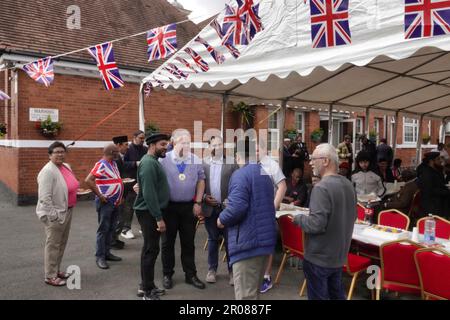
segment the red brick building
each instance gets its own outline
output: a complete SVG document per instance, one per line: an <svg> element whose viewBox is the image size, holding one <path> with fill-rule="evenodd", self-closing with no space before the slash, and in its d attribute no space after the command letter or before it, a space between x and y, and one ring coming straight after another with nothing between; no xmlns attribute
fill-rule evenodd
<svg viewBox="0 0 450 320"><path fill-rule="evenodd" d="M147 60L145 35L114 43L115 58L126 87L110 91L104 89L96 67L90 56L84 51L55 60L55 82L48 88L35 82L21 70L20 66L41 57L63 53L144 31L159 26L186 19L185 14L174 8L165 0L135 0L132 7L123 1L52 0L46 1L46 7L37 20L37 13L42 11L39 3L21 0L3 0L0 15L0 68L17 67L0 72L0 88L12 98L0 104L0 121L7 124L8 133L0 142L0 193L6 198L17 204L35 204L37 190L36 175L48 159L46 148L55 138L69 144L85 132L68 153L67 162L71 164L78 178L83 180L95 162L101 157L102 147L117 135L130 135L139 128L138 105L139 84L160 62L149 64ZM163 132L170 132L178 127L193 131L194 121L203 121L203 130L221 127L221 98L207 95L160 91L152 94L145 102L145 119L158 125ZM316 144L311 141L311 131L321 127L326 130L322 141L327 141L328 113L324 110L305 109L300 106L291 106L286 113L285 129L294 129L302 132L311 152ZM415 165L416 145L418 126L414 121L406 119L407 124L403 125L404 118L400 116L397 137L397 156L403 159L405 166ZM50 139L43 136L30 119L30 108L57 109L59 121L64 124L59 136ZM333 141L336 146L345 133L365 133L365 114L339 112L333 114L334 128ZM253 106L254 114L253 125L255 129L269 129L269 139L277 141L274 129L280 129L279 114L273 112L277 108L272 106ZM373 111L370 115L369 130L376 132L378 138L386 137L392 143L392 117ZM200 31L194 23L184 23L177 27L179 46L183 45ZM67 8L75 4L80 7L81 29L67 29ZM424 119L423 132L431 135L431 143L426 149L432 148L439 137L440 121ZM223 128L239 128L239 116L226 109ZM125 107L112 118L96 128L88 129L125 103Z"/></svg>

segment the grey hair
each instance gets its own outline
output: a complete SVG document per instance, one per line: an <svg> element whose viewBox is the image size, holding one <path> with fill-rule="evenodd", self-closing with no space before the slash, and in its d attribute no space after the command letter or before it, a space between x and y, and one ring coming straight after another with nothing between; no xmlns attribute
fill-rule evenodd
<svg viewBox="0 0 450 320"><path fill-rule="evenodd" d="M338 167L339 163L339 160L338 155L336 149L333 145L326 143L325 143L318 145L316 148L317 152L322 156L326 156L331 161Z"/></svg>
<svg viewBox="0 0 450 320"><path fill-rule="evenodd" d="M171 138L173 142L177 143L180 137L187 136L190 138L191 137L190 132L186 129L177 129L173 131L172 136Z"/></svg>

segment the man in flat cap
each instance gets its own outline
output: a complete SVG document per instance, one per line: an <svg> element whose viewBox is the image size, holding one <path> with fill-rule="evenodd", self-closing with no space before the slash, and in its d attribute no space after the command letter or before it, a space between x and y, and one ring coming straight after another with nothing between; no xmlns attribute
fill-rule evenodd
<svg viewBox="0 0 450 320"><path fill-rule="evenodd" d="M160 240L160 235L166 231L166 226L162 214L162 210L166 208L169 202L169 186L166 175L158 159L165 158L168 144L170 139L168 135L157 133L153 133L146 137L146 142L148 146L148 152L143 157L138 166L137 181L139 189L134 205L134 209L141 228L144 240L141 256L141 271L142 289L144 292L143 300L159 300L159 296L163 295L165 291L155 286L154 279L154 268L156 260L160 250L159 244Z"/></svg>
<svg viewBox="0 0 450 320"><path fill-rule="evenodd" d="M128 136L117 136L112 139L114 144L118 147L119 151L119 155L115 161L119 170L121 178L130 178L137 169L137 161L125 161L124 157L128 150ZM122 249L125 243L119 240L119 236L122 231L127 220L126 210L125 206L127 205L124 201L119 207L119 217L113 240L111 247L115 249ZM123 199L126 199L129 192L134 193L132 189L132 183L124 183L124 190ZM133 210L131 208L127 210Z"/></svg>
<svg viewBox="0 0 450 320"><path fill-rule="evenodd" d="M421 193L421 198L422 214L425 216L429 214L438 215L443 217L448 216L448 200L450 197L450 190L446 187L443 172L443 160L439 152L430 152L425 154L424 165L421 171L418 182Z"/></svg>

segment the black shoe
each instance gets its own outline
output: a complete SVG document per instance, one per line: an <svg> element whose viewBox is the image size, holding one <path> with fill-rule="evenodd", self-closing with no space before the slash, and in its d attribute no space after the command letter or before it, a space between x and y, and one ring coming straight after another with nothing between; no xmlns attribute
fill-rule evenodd
<svg viewBox="0 0 450 320"><path fill-rule="evenodd" d="M97 258L96 261L97 266L101 269L109 269L109 266L103 258Z"/></svg>
<svg viewBox="0 0 450 320"><path fill-rule="evenodd" d="M123 241L118 240L114 241L111 245L111 248L114 249L119 250L124 248L125 243Z"/></svg>
<svg viewBox="0 0 450 320"><path fill-rule="evenodd" d="M161 296L165 295L166 291L163 289L162 289L155 287L156 288L152 289L152 294L159 295L157 296Z"/></svg>
<svg viewBox="0 0 450 320"><path fill-rule="evenodd" d="M163 278L163 287L166 289L171 289L173 286L172 277L170 276L165 275Z"/></svg>
<svg viewBox="0 0 450 320"><path fill-rule="evenodd" d="M107 261L122 261L122 258L121 258L110 253L110 254L107 255L106 258Z"/></svg>
<svg viewBox="0 0 450 320"><path fill-rule="evenodd" d="M193 276L191 277L186 277L185 280L186 283L190 284L199 289L203 289L205 288L205 284L199 280L197 276Z"/></svg>
<svg viewBox="0 0 450 320"><path fill-rule="evenodd" d="M150 292L146 292L143 297L143 300L160 300L160 299L159 295L155 294L152 289L152 291Z"/></svg>

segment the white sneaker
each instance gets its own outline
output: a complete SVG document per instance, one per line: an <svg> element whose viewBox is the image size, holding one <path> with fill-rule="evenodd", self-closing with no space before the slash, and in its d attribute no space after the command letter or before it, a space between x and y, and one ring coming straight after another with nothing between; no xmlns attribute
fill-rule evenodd
<svg viewBox="0 0 450 320"><path fill-rule="evenodd" d="M131 229L126 232L122 232L121 234L121 238L122 237L126 239L134 239L135 237Z"/></svg>
<svg viewBox="0 0 450 320"><path fill-rule="evenodd" d="M212 270L209 270L206 277L206 282L211 283L215 283L216 281L216 271Z"/></svg>

